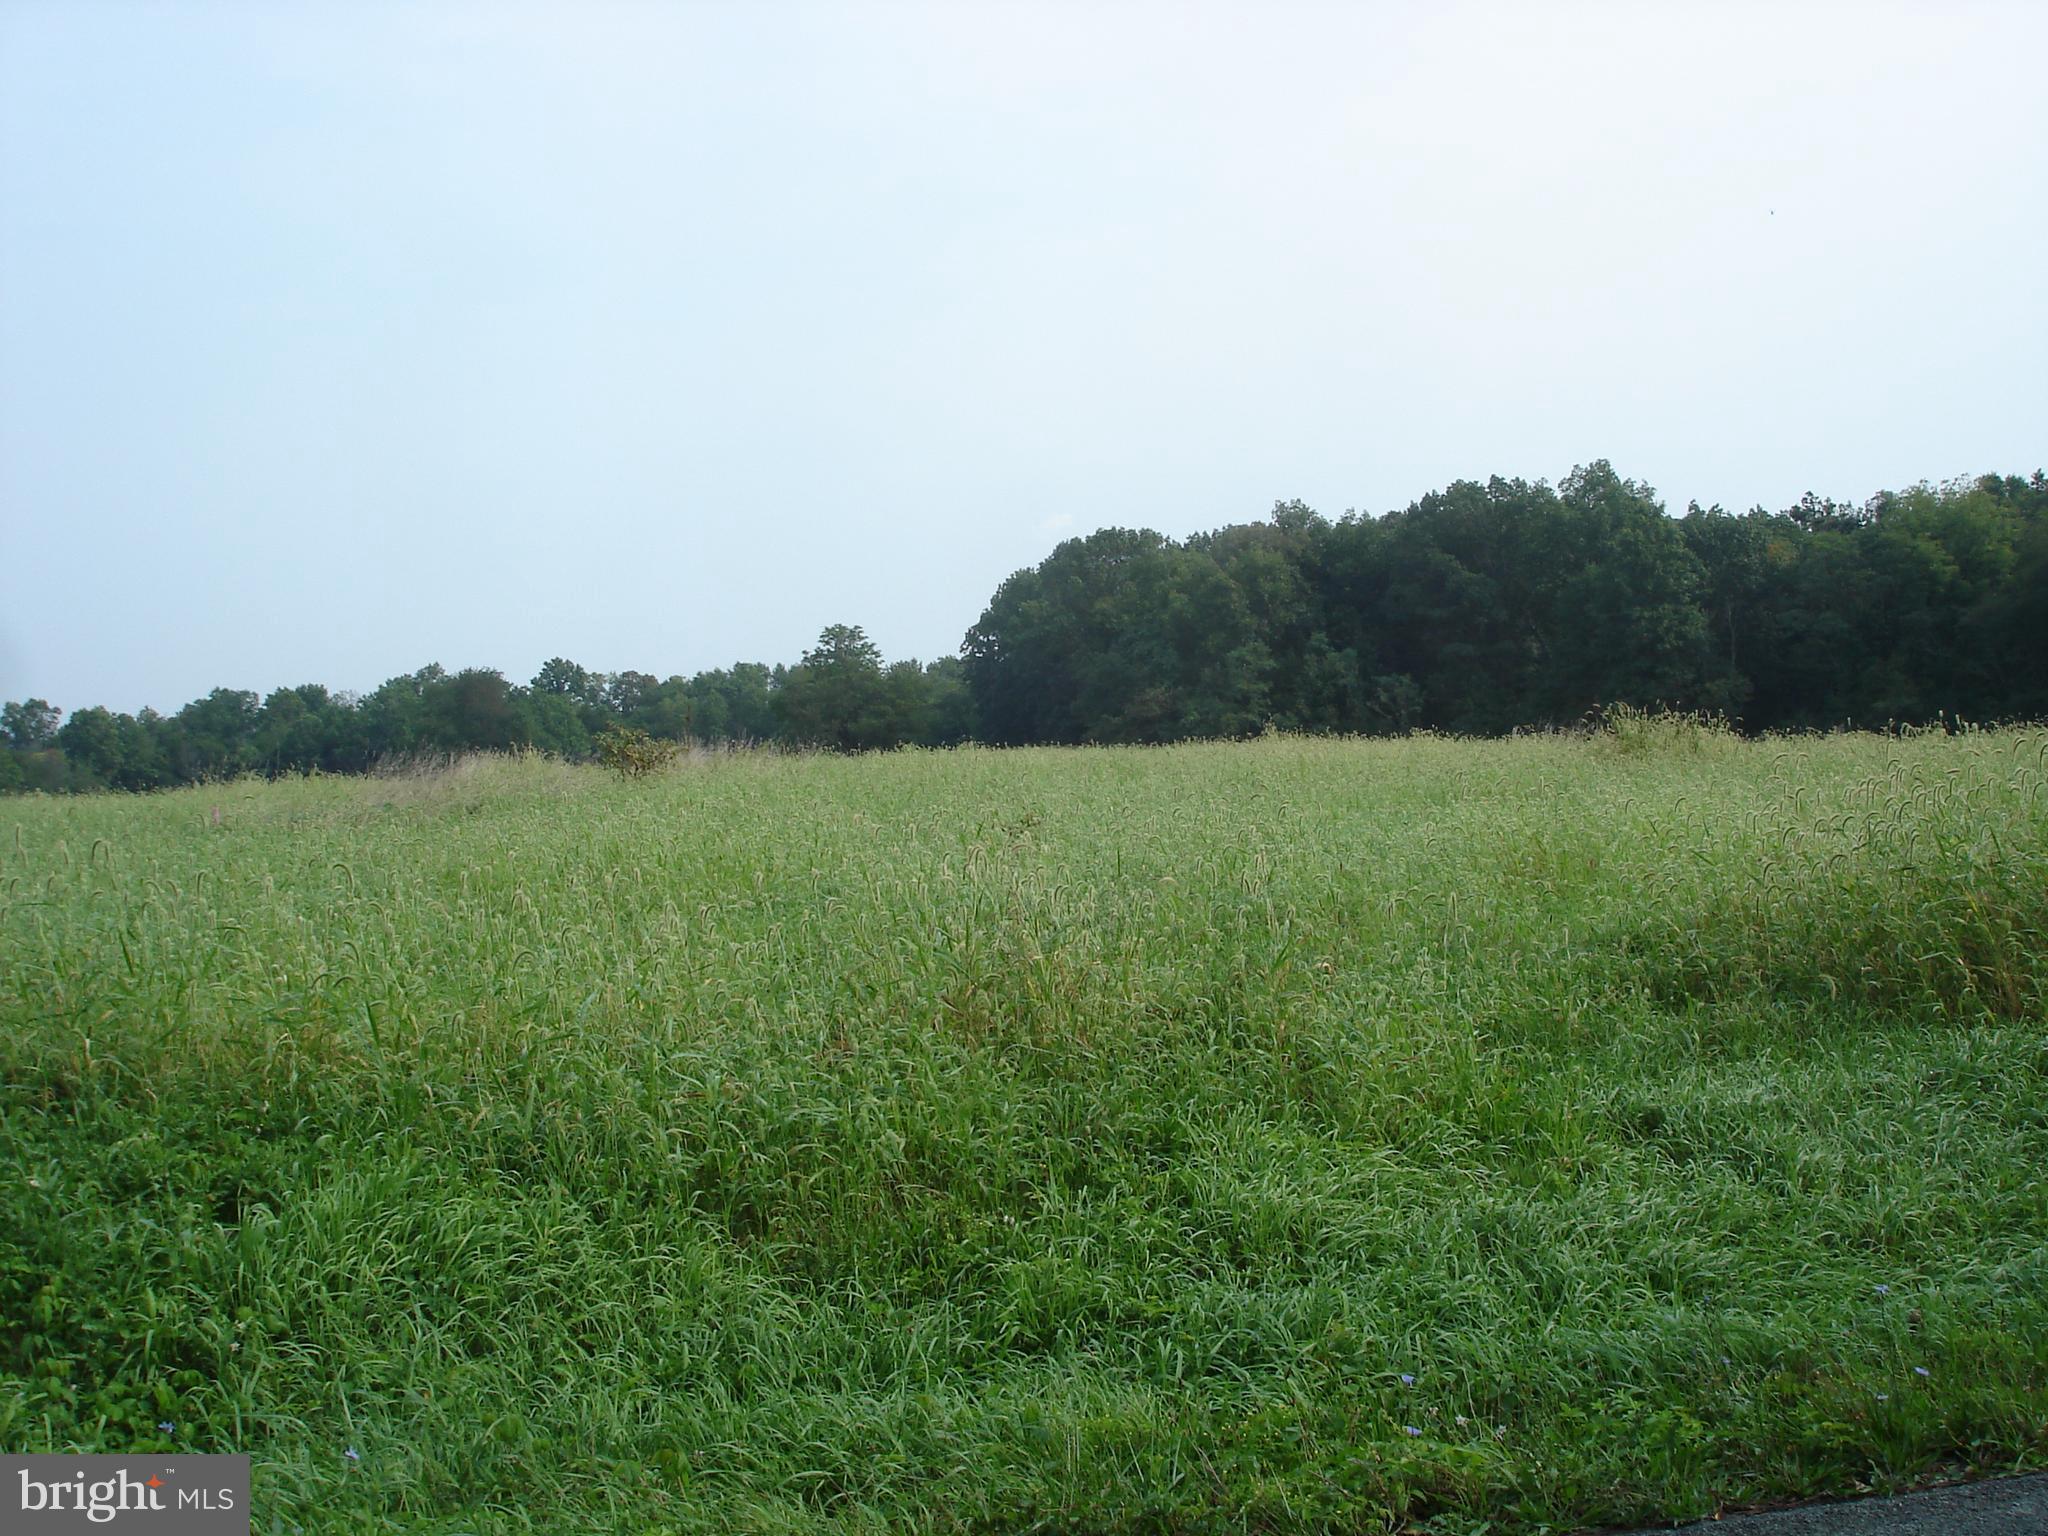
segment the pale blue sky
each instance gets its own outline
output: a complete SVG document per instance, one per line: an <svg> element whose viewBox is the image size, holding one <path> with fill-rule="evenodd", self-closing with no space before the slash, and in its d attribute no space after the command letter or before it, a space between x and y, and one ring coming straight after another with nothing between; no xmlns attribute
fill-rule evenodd
<svg viewBox="0 0 2048 1536"><path fill-rule="evenodd" d="M827 622L862 623L890 657L951 653L1001 579L1072 534L1115 523L1181 534L1262 515L1277 497L1383 513L1457 477L1551 476L1603 455L1668 499L1767 505L2048 462L2047 6L798 4L314 5L0 2L0 697L170 710L215 685L368 687L433 659L527 678L548 655L666 675L745 659L794 660Z"/></svg>

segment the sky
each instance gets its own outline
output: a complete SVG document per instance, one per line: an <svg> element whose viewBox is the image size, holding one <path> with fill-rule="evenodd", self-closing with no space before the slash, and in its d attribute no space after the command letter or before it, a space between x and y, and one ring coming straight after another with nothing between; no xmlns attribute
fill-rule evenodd
<svg viewBox="0 0 2048 1536"><path fill-rule="evenodd" d="M1176 537L1265 515L1277 499L1379 516L1460 478L1550 478L1601 457L1666 500L1745 509L2048 464L2048 5L1141 3L297 4L0 0L0 697L169 711L217 686L369 688L433 661L529 678L549 656L667 676L745 660L795 661L828 623L861 624L890 659L952 654L1003 578L1098 526L1146 526Z"/></svg>

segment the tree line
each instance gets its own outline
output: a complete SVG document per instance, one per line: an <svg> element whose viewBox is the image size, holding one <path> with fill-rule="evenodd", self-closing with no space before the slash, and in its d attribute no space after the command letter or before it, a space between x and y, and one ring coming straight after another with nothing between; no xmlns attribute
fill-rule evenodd
<svg viewBox="0 0 2048 1536"><path fill-rule="evenodd" d="M1780 513L1698 507L1672 518L1650 489L1597 461L1561 481L1461 481L1388 515L1326 518L1297 501L1276 504L1269 518L1180 539L1116 527L1068 541L1000 586L955 658L887 663L859 626L831 625L794 666L748 663L663 680L642 672L597 673L557 657L521 686L494 670L426 667L359 697L310 683L268 694L221 688L169 715L84 708L67 717L39 698L0 708L0 789L147 789L250 773L359 772L382 760L527 747L582 760L612 728L709 745L747 741L857 751L909 745L1155 742L1280 730L1388 734L1423 728L1476 735L1573 723L1613 703L1718 711L1752 731L2048 716L2048 477L1993 476L1879 494L1858 506L1810 496Z"/></svg>
<svg viewBox="0 0 2048 1536"><path fill-rule="evenodd" d="M219 688L168 716L148 709L132 715L92 706L65 718L38 698L0 707L0 789L66 791L102 788L144 790L250 774L361 773L379 763L528 748L575 760L591 759L607 731L626 730L676 742L817 745L850 752L903 745L953 746L972 737L972 710L959 658L887 664L859 627L833 625L795 667L747 663L664 680L643 672L596 673L562 657L549 660L527 685L516 684L494 669L450 671L435 663L359 697L311 684L277 689L261 699L252 691Z"/></svg>

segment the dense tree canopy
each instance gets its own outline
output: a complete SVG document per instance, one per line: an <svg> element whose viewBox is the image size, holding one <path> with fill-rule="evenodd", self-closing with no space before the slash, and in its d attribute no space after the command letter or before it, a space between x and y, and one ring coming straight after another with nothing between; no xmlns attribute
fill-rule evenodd
<svg viewBox="0 0 2048 1536"><path fill-rule="evenodd" d="M833 623L793 667L745 662L688 677L596 672L555 656L524 686L493 670L425 667L357 698L314 683L257 693L219 688L168 716L84 707L68 717L39 697L0 706L0 790L146 789L248 773L356 772L382 760L522 747L585 759L601 732L623 725L672 742L789 744L855 752L904 744L1146 742L1286 730L1385 733L1423 727L1472 734L1571 724L1615 702L1719 710L1751 730L2048 716L2048 477L1995 477L1881 493L1858 507L1809 496L1780 513L1697 507L1671 518L1652 490L1597 461L1560 482L1459 481L1387 516L1327 519L1298 502L1277 503L1268 519L1175 540L1152 531L1111 528L1068 541L1001 584L955 658L887 663L860 627Z"/></svg>
<svg viewBox="0 0 2048 1536"><path fill-rule="evenodd" d="M1674 520L1649 489L1599 462L1574 470L1559 486L1504 479L1458 482L1386 517L1325 520L1297 502L1277 504L1270 519L1175 542L1148 531L1108 530L1069 542L1001 586L963 647L985 738L996 742L1166 740L1260 729L1379 732L1425 727L1472 734L1571 724L1610 703L1720 710L1753 731L2034 715L2048 711L2048 479L1994 478L1880 495L1859 509L1808 498L1782 514L1693 508Z"/></svg>

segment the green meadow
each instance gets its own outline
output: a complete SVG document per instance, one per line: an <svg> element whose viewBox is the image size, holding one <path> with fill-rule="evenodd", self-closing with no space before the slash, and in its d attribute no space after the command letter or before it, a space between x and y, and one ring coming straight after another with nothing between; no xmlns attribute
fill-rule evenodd
<svg viewBox="0 0 2048 1536"><path fill-rule="evenodd" d="M2048 731L1739 740L1691 721L1626 717L1607 736L1367 741L1287 739L1163 748L709 756L635 783L537 758L482 759L398 777L226 783L146 796L17 799L0 808L0 1445L14 1451L162 1449L252 1454L258 1531L1538 1532L1669 1521L1738 1506L2048 1464Z"/></svg>

